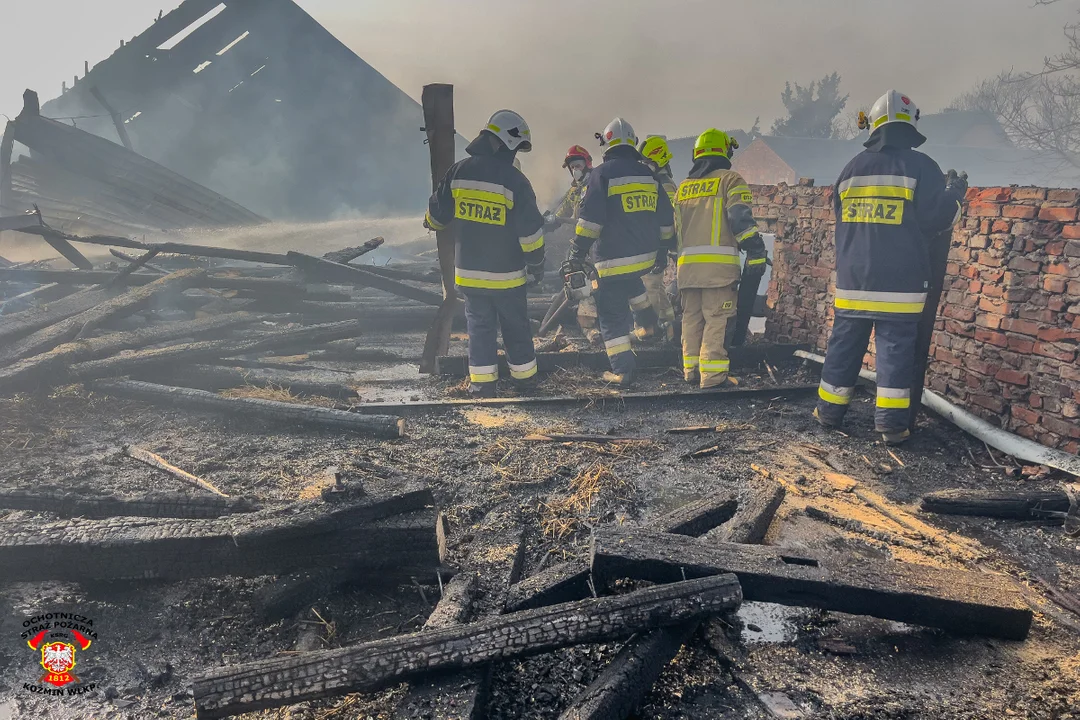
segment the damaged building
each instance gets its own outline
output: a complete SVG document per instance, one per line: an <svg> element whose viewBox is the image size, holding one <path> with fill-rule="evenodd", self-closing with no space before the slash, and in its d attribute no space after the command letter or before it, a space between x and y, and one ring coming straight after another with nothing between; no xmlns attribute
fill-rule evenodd
<svg viewBox="0 0 1080 720"><path fill-rule="evenodd" d="M188 0L90 69L59 97L42 104L42 114L119 143L123 138L135 152L270 219L323 220L351 212L389 213L421 211L430 189L421 105L370 66L290 0Z"/></svg>

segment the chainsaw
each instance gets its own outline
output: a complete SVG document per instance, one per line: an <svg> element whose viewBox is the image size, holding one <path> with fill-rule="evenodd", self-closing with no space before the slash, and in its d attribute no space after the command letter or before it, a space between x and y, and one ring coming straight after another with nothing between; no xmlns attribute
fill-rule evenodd
<svg viewBox="0 0 1080 720"><path fill-rule="evenodd" d="M571 270L565 262L560 272L564 280L563 289L552 298L551 304L537 334L542 335L559 322L564 313L591 296L598 285L598 274L594 266L589 261L581 261L582 270Z"/></svg>

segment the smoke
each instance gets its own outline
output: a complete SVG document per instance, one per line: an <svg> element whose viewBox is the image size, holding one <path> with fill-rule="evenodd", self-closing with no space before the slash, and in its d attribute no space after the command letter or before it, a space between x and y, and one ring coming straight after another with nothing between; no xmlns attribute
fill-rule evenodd
<svg viewBox="0 0 1080 720"><path fill-rule="evenodd" d="M1075 17L1075 2L1034 8L1022 0L762 0L741 3L689 0L661 4L651 0L551 0L536 2L414 0L391 3L346 4L343 0L298 0L302 6L368 62L415 98L425 82L454 83L457 128L471 138L491 112L505 106L524 114L533 129L535 150L521 160L543 203L565 189L569 179L560 162L567 147L577 142L600 154L594 135L618 114L629 120L640 135L655 133L675 137L697 134L707 127L748 128L759 115L765 129L784 111L779 96L786 80L810 81L835 70L843 76L842 91L852 94L848 110L867 105L894 86L912 95L927 112L938 110L979 80L1008 67L1038 69L1045 55L1062 45L1062 25Z"/></svg>

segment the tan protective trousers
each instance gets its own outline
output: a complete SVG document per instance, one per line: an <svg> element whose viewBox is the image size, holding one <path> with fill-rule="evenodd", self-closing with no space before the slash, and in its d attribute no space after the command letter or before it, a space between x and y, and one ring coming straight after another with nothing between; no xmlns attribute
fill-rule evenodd
<svg viewBox="0 0 1080 720"><path fill-rule="evenodd" d="M661 323L671 323L675 317L675 313L664 285L664 274L660 273L655 274L651 273L641 276L647 292L650 305L655 311Z"/></svg>
<svg viewBox="0 0 1080 720"><path fill-rule="evenodd" d="M700 384L702 388L714 387L725 382L729 369L728 355L724 343L728 321L736 314L737 291L738 283L718 288L681 288L680 293L683 307L682 326L683 359L684 377L690 382L696 373L700 373Z"/></svg>

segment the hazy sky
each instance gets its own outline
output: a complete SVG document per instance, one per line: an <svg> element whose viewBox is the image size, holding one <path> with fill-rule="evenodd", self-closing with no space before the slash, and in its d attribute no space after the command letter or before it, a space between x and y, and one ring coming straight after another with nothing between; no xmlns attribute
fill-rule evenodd
<svg viewBox="0 0 1080 720"><path fill-rule="evenodd" d="M595 148L593 136L617 113L626 117L641 134L690 135L711 126L748 128L757 115L765 128L783 111L779 95L786 80L805 82L837 70L854 110L894 87L908 93L927 111L935 111L982 78L1009 67L1032 69L1063 46L1062 25L1077 16L1080 0L1066 0L1049 7L1033 7L1030 0L708 0L299 0L299 4L368 62L416 99L427 82L454 82L458 131L470 138L493 110L507 106L524 114L532 126L536 150L524 165L539 190L564 172L558 166L565 148L575 141ZM17 114L25 86L37 89L45 100L59 94L60 83L110 54L121 40L140 33L161 10L177 6L176 0L5 0L5 31L0 47L0 113Z"/></svg>

